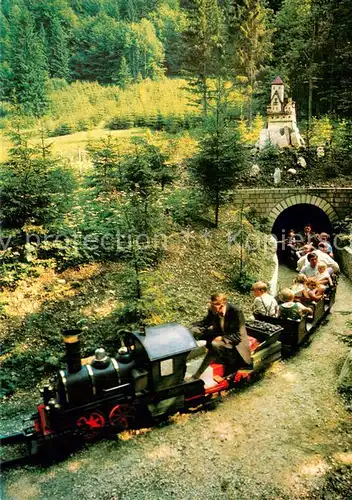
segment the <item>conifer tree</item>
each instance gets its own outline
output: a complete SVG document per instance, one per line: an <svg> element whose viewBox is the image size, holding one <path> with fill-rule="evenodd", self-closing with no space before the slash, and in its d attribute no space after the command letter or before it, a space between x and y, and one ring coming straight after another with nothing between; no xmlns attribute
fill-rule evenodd
<svg viewBox="0 0 352 500"><path fill-rule="evenodd" d="M121 59L120 67L117 75L116 82L122 89L124 89L129 86L132 82L133 81L131 72L129 67L125 56L124 55Z"/></svg>
<svg viewBox="0 0 352 500"><path fill-rule="evenodd" d="M23 107L24 112L38 117L44 114L48 102L47 97L46 84L48 75L46 69L46 57L44 51L43 43L39 35L36 33L33 19L30 13L26 11L21 11L12 18L13 23L11 29L11 49L9 63L11 70L10 83L9 85L11 94L9 97L14 100Z"/></svg>
<svg viewBox="0 0 352 500"><path fill-rule="evenodd" d="M69 208L69 195L74 186L74 182L71 173L61 161L53 157L50 150L50 145L45 144L44 138L40 146L30 144L28 135L22 131L23 124L20 117L16 117L9 135L13 145L9 152L9 159L1 165L0 173L1 209L0 217L4 224L18 229L28 222L39 225L55 220Z"/></svg>
<svg viewBox="0 0 352 500"><path fill-rule="evenodd" d="M69 53L67 41L67 37L65 33L62 25L60 21L57 17L54 17L51 22L50 37L50 57L49 61L50 65L50 73L51 77L56 78L62 78L68 80L69 76Z"/></svg>
<svg viewBox="0 0 352 500"><path fill-rule="evenodd" d="M264 65L265 61L269 60L271 53L271 31L268 25L268 11L263 5L262 0L243 0L243 5L239 5L235 11L235 24L238 28L238 34L236 35L237 57L237 75L242 76L247 88L248 96L248 116L249 126L252 127L253 113L253 97L255 90L257 78Z"/></svg>
<svg viewBox="0 0 352 500"><path fill-rule="evenodd" d="M240 173L246 165L247 159L246 150L240 141L240 137L238 131L230 129L220 115L215 115L211 127L205 134L200 144L200 152L190 161L190 168L191 174L195 180L201 187L206 198L210 205L214 208L215 216L215 227L218 227L220 206L224 203L224 196L229 190L233 189L238 181Z"/></svg>
<svg viewBox="0 0 352 500"><path fill-rule="evenodd" d="M183 66L189 77L189 85L192 92L197 96L196 103L201 105L204 116L208 114L210 78L216 75L218 47L221 43L223 16L217 0L190 0L186 2L188 21L188 26L185 30L183 35L184 51L184 61Z"/></svg>

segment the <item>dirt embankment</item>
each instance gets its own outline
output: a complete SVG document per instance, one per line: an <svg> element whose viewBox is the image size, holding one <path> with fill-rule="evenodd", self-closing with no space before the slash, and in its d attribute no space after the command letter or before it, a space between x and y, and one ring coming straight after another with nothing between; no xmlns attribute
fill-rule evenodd
<svg viewBox="0 0 352 500"><path fill-rule="evenodd" d="M134 433L124 433L119 441L101 442L77 453L64 462L46 469L29 467L4 474L3 498L9 500L52 499L91 499L176 500L295 499L346 499L352 497L352 435L351 416L336 391L336 378L348 349L342 338L351 334L352 315L350 305L352 284L342 277L333 314L314 336L310 345L293 358L276 363L261 381L241 393L228 396L212 411L173 417L169 425ZM284 280L286 284L290 274L285 271Z"/></svg>

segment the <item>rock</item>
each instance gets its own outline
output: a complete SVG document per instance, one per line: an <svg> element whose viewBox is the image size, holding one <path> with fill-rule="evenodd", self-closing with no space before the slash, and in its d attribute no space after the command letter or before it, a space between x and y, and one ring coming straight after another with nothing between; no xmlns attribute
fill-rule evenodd
<svg viewBox="0 0 352 500"><path fill-rule="evenodd" d="M300 147L304 147L304 142L299 133L300 132L292 132L290 138L291 143L293 147L299 148Z"/></svg>
<svg viewBox="0 0 352 500"><path fill-rule="evenodd" d="M337 383L338 389L342 392L352 392L352 349L351 349L348 354L342 367Z"/></svg>
<svg viewBox="0 0 352 500"><path fill-rule="evenodd" d="M278 134L276 137L276 145L280 148L286 148L290 146L290 142L286 136L287 135L282 135Z"/></svg>
<svg viewBox="0 0 352 500"><path fill-rule="evenodd" d="M324 157L325 155L325 151L323 146L318 146L316 151L318 159L319 158Z"/></svg>
<svg viewBox="0 0 352 500"><path fill-rule="evenodd" d="M274 179L274 183L275 185L279 185L281 182L281 169L276 167L273 175Z"/></svg>
<svg viewBox="0 0 352 500"><path fill-rule="evenodd" d="M301 166L302 168L306 168L307 166L307 165L306 161L304 157L300 156L301 157L298 157L297 161L297 165Z"/></svg>
<svg viewBox="0 0 352 500"><path fill-rule="evenodd" d="M253 164L250 170L250 177L258 177L258 176L260 173L260 168L257 164Z"/></svg>
<svg viewBox="0 0 352 500"><path fill-rule="evenodd" d="M287 172L294 175L297 174L297 170L293 168L289 168Z"/></svg>
<svg viewBox="0 0 352 500"><path fill-rule="evenodd" d="M66 284L66 280L64 279L57 279L57 283L60 284Z"/></svg>
<svg viewBox="0 0 352 500"><path fill-rule="evenodd" d="M266 128L261 130L258 143L257 144L259 148L260 149L261 149L266 146L269 140L269 136L268 131Z"/></svg>

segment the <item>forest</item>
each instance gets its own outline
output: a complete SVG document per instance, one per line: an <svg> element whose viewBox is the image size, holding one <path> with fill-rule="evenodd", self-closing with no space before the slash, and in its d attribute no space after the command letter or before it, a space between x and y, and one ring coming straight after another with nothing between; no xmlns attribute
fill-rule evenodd
<svg viewBox="0 0 352 500"><path fill-rule="evenodd" d="M48 92L51 84L55 89L66 82L87 81L124 88L132 83L148 79L157 80L163 77L185 77L191 80L205 110L212 91L210 81L219 75L247 94L247 113L262 111L266 103L267 86L278 73L288 84L298 105L300 119L327 114L336 117L348 117L352 114L351 95L352 62L351 48L351 5L349 1L319 0L133 0L3 0L1 16L1 49L2 57L0 72L4 100L22 105L26 113L41 116L48 111L49 104Z"/></svg>

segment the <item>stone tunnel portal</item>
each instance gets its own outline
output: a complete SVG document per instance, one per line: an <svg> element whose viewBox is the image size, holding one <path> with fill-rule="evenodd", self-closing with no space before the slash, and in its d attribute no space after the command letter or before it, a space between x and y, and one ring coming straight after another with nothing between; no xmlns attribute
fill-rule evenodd
<svg viewBox="0 0 352 500"><path fill-rule="evenodd" d="M330 220L326 213L320 208L314 205L302 203L300 204L293 205L282 211L276 219L271 232L277 237L278 241L284 240L287 236L290 229L294 229L297 233L302 231L306 223L310 223L312 226L312 231L318 233L325 232L332 236L332 225Z"/></svg>

